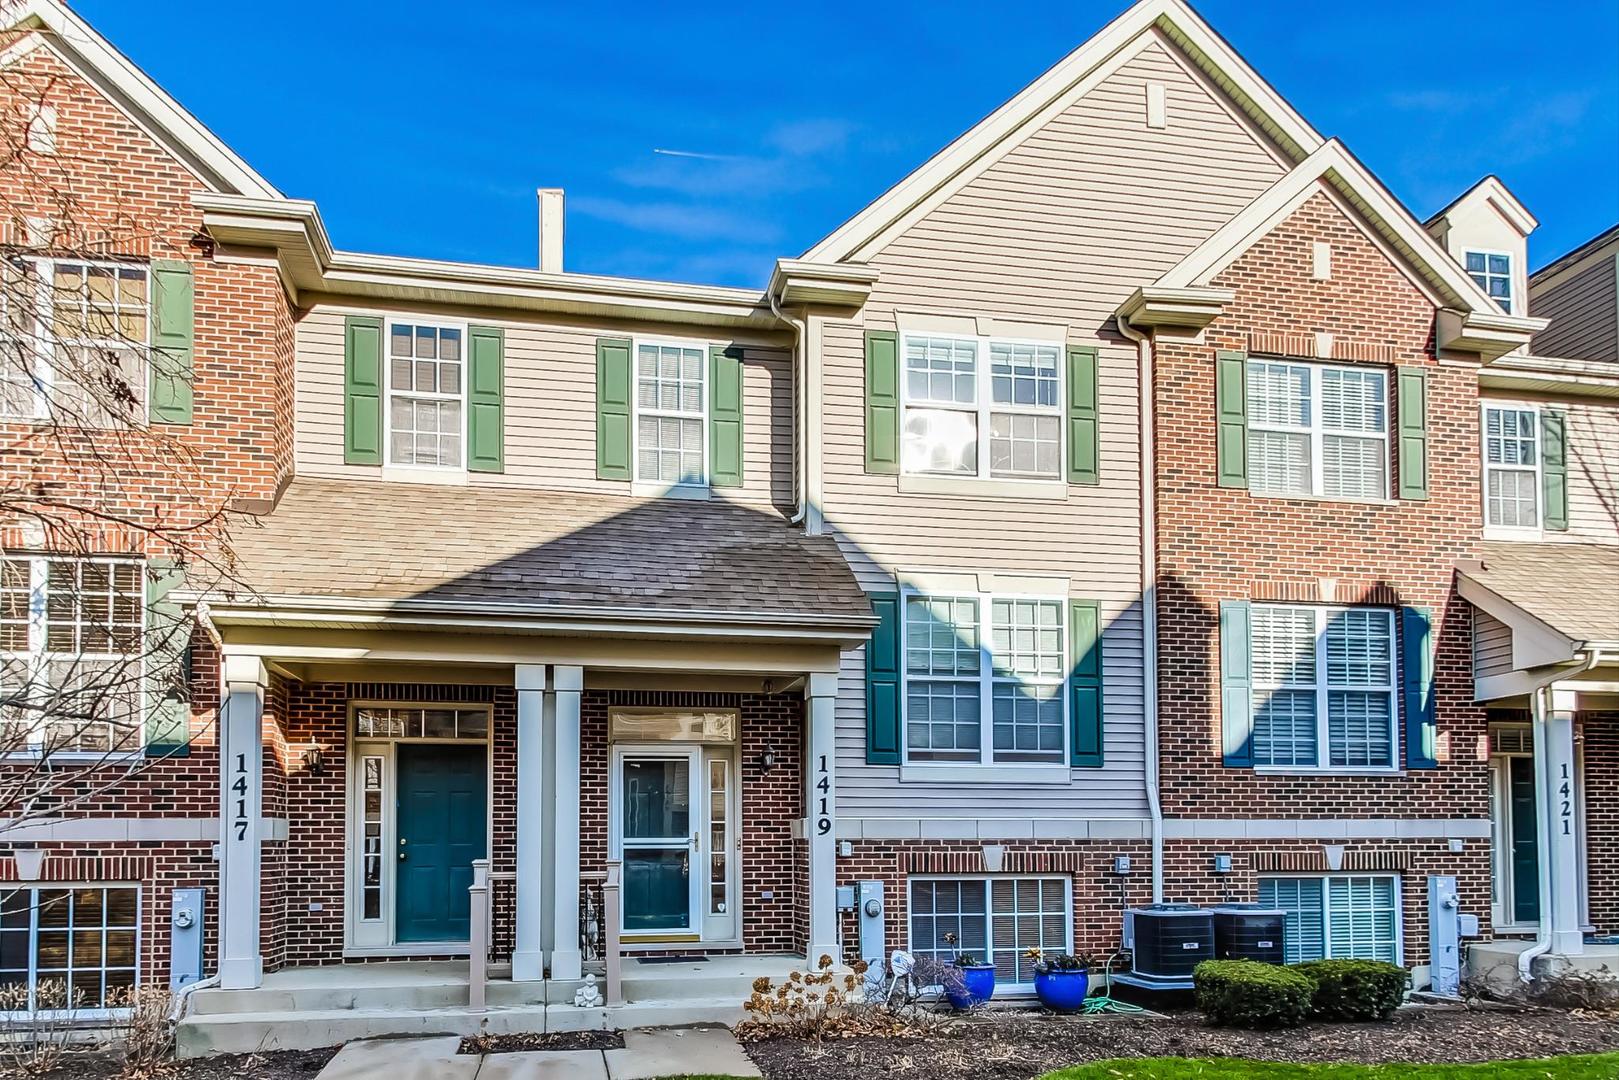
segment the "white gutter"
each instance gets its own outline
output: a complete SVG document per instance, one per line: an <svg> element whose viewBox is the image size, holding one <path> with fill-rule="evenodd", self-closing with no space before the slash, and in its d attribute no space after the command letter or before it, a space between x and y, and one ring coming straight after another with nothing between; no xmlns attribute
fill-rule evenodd
<svg viewBox="0 0 1619 1080"><path fill-rule="evenodd" d="M795 380L795 416L797 423L795 442L795 461L796 499L795 512L788 523L796 525L803 521L808 511L808 455L807 451L809 418L805 414L807 393L808 359L805 349L807 328L803 320L785 313L781 307L773 284L765 290L771 311L778 319L787 323L793 328L794 336L792 368Z"/></svg>
<svg viewBox="0 0 1619 1080"><path fill-rule="evenodd" d="M1155 434L1153 400L1154 357L1151 339L1130 325L1126 317L1114 316L1120 333L1137 344L1138 358L1140 449L1140 502L1141 588L1143 628L1143 700L1145 739L1145 791L1149 806L1151 843L1152 903L1164 902L1164 828L1159 786L1158 692L1156 626Z"/></svg>
<svg viewBox="0 0 1619 1080"><path fill-rule="evenodd" d="M1534 944L1518 955L1519 980L1526 984L1533 981L1532 963L1550 950L1553 900L1551 853L1554 842L1552 815L1546 811L1553 803L1551 796L1556 779L1551 776L1547 743L1545 694L1552 684L1589 671L1597 666L1603 655L1601 649L1591 649L1580 667L1561 670L1540 680L1529 693L1532 725L1537 813L1539 919Z"/></svg>

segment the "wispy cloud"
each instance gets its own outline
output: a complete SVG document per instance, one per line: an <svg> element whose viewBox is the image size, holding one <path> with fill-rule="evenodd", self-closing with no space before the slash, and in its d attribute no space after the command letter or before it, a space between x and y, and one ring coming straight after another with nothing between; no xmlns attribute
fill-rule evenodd
<svg viewBox="0 0 1619 1080"><path fill-rule="evenodd" d="M745 198L756 201L816 188L828 182L828 173L821 167L827 160L844 153L857 126L845 120L824 118L795 121L778 125L760 137L760 152L737 154L701 150L654 148L651 158L613 170L613 178L631 188L669 191L700 198L721 196Z"/></svg>
<svg viewBox="0 0 1619 1080"><path fill-rule="evenodd" d="M633 229L693 240L718 240L763 243L773 242L779 235L779 229L772 224L721 208L692 204L665 202L638 203L593 196L577 196L570 201L573 212Z"/></svg>

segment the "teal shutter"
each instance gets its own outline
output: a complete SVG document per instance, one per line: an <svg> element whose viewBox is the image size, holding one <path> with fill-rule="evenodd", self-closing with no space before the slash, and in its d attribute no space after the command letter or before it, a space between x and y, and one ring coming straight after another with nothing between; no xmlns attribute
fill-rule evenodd
<svg viewBox="0 0 1619 1080"><path fill-rule="evenodd" d="M1325 958L1324 892L1322 878L1260 878L1258 884L1258 901L1263 908L1286 911L1284 934L1284 963L1292 964Z"/></svg>
<svg viewBox="0 0 1619 1080"><path fill-rule="evenodd" d="M1224 764L1231 767L1251 767L1254 763L1252 740L1253 730L1251 682L1250 605L1247 601L1220 601L1221 706L1223 753Z"/></svg>
<svg viewBox="0 0 1619 1080"><path fill-rule="evenodd" d="M467 386L468 390L468 438L467 468L472 471L499 473L503 471L504 423L503 418L503 331L499 328L473 325L469 330Z"/></svg>
<svg viewBox="0 0 1619 1080"><path fill-rule="evenodd" d="M709 413L709 484L714 487L740 487L743 481L743 425L742 412L743 378L742 349L734 347L728 348L711 347L709 355L709 382L710 390Z"/></svg>
<svg viewBox="0 0 1619 1080"><path fill-rule="evenodd" d="M626 481L631 479L630 397L632 390L631 342L627 339L599 338L597 344L596 397L597 418L596 433L597 474L599 479Z"/></svg>
<svg viewBox="0 0 1619 1080"><path fill-rule="evenodd" d="M1568 527L1567 457L1566 444L1566 420L1564 411L1555 409L1542 409L1540 416L1540 436L1542 460L1542 519L1545 530L1566 531Z"/></svg>
<svg viewBox="0 0 1619 1080"><path fill-rule="evenodd" d="M1070 346L1067 351L1068 468L1067 477L1070 484L1097 485L1099 481L1099 418L1097 381L1098 351L1095 346Z"/></svg>
<svg viewBox="0 0 1619 1080"><path fill-rule="evenodd" d="M1247 488L1246 353L1220 350L1216 355L1217 470L1218 487Z"/></svg>
<svg viewBox="0 0 1619 1080"><path fill-rule="evenodd" d="M1071 600L1069 606L1071 668L1069 678L1070 740L1070 763L1071 767L1100 768L1104 763L1103 728L1103 656L1098 604L1094 601Z"/></svg>
<svg viewBox="0 0 1619 1080"><path fill-rule="evenodd" d="M867 688L866 697L866 761L870 764L895 765L900 764L900 703L899 699L900 651L900 597L896 592L870 595L873 611L879 620L866 647Z"/></svg>
<svg viewBox="0 0 1619 1080"><path fill-rule="evenodd" d="M1432 769L1437 767L1437 740L1434 692L1434 656L1432 644L1432 612L1427 607L1408 607L1401 608L1401 632L1402 648L1401 679L1406 728L1406 766L1410 769Z"/></svg>
<svg viewBox="0 0 1619 1080"><path fill-rule="evenodd" d="M190 705L188 670L190 624L177 604L170 601L170 594L184 582L184 570L170 563L155 561L147 567L145 627L147 661L145 751L148 757L186 756L189 752L189 727Z"/></svg>
<svg viewBox="0 0 1619 1080"><path fill-rule="evenodd" d="M1397 371L1398 385L1397 399L1398 421L1398 498L1405 500L1419 500L1428 498L1428 475L1426 422L1427 410L1427 372L1420 368L1402 367Z"/></svg>
<svg viewBox="0 0 1619 1080"><path fill-rule="evenodd" d="M194 345L195 328L194 280L190 264L182 260L152 260L152 345L149 378L149 415L153 422L167 424L189 424L193 421Z"/></svg>
<svg viewBox="0 0 1619 1080"><path fill-rule="evenodd" d="M349 316L345 321L344 414L344 461L349 464L382 465L381 423L382 319L375 317Z"/></svg>
<svg viewBox="0 0 1619 1080"><path fill-rule="evenodd" d="M898 336L894 331L872 331L865 333L865 466L868 473L896 474L900 471L899 378Z"/></svg>

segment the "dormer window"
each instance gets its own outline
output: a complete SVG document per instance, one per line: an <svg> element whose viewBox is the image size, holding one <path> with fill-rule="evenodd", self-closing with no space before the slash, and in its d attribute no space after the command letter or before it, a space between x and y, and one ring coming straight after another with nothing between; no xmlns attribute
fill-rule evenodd
<svg viewBox="0 0 1619 1080"><path fill-rule="evenodd" d="M1465 253L1465 266L1469 275L1504 312L1511 314L1513 305L1511 255L1499 252L1470 250Z"/></svg>

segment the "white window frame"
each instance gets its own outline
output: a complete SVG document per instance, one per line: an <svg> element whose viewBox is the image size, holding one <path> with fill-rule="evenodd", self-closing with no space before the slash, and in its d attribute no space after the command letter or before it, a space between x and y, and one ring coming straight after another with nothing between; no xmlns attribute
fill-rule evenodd
<svg viewBox="0 0 1619 1080"><path fill-rule="evenodd" d="M1249 356L1245 363L1244 386L1250 374L1246 365L1261 364L1303 368L1309 373L1310 424L1306 425L1256 422L1244 402L1247 431L1263 431L1308 436L1310 449L1310 490L1306 492L1291 492L1256 489L1250 485L1250 494L1268 498L1313 499L1379 505L1392 505L1389 428L1392 415L1390 400L1392 380L1389 368L1373 365L1326 364L1277 356ZM1383 426L1381 432L1326 427L1322 414L1322 375L1328 371L1350 372L1360 376L1373 371L1383 379ZM1381 452L1383 497L1379 498L1325 493L1324 444L1328 436L1381 442Z"/></svg>
<svg viewBox="0 0 1619 1080"><path fill-rule="evenodd" d="M931 331L919 329L901 332L897 357L901 411L899 419L901 475L912 478L926 478L935 482L962 482L1001 485L1033 485L1037 488L1066 488L1067 400L1067 348L1064 342L1048 339L1000 335L969 334L945 330ZM905 468L903 447L907 413L914 408L973 412L977 418L976 473L941 472ZM911 400L907 364L909 342L915 339L944 339L975 343L974 404L956 406ZM995 474L991 471L990 428L992 412L1051 417L1057 420L1057 469L1052 476L1016 473ZM1029 346L1056 349L1056 404L1050 407L994 403L990 353L991 345Z"/></svg>
<svg viewBox="0 0 1619 1080"><path fill-rule="evenodd" d="M1539 404L1513 400L1481 399L1479 416L1479 450L1481 466L1480 508L1482 521L1487 536L1511 539L1540 539L1544 532L1543 462L1544 448L1541 435L1541 412ZM1489 461L1487 420L1491 409L1531 413L1535 455L1533 469L1522 466L1494 464ZM1489 493L1489 479L1492 471L1513 472L1532 472L1534 478L1532 489L1535 505L1536 526L1510 526L1493 524L1490 520Z"/></svg>
<svg viewBox="0 0 1619 1080"><path fill-rule="evenodd" d="M905 942L908 950L914 950L914 915L911 902L911 885L915 883L985 881L985 939L984 962L993 964L995 949L993 938L994 918L992 888L997 879L1058 883L1063 897L1065 937L1062 951L1071 954L1073 950L1074 928L1073 878L1058 874L1039 874L1006 873L1002 874L911 874L904 879L905 913ZM1034 992L1034 983L1002 983L998 981L995 989L997 994L1008 992L1012 995L1028 995ZM972 951L961 947L958 942L957 951Z"/></svg>
<svg viewBox="0 0 1619 1080"><path fill-rule="evenodd" d="M414 473L445 475L463 475L467 473L469 424L468 383L470 364L470 346L469 325L464 321L408 316L389 316L384 322L382 352L384 394L382 434L384 464L389 473L404 476ZM461 334L460 391L456 395L394 388L391 344L395 326L412 327L428 327L438 331L455 330ZM392 435L392 403L396 394L401 397L414 400L460 403L460 465L454 465L396 462L393 458Z"/></svg>
<svg viewBox="0 0 1619 1080"><path fill-rule="evenodd" d="M1071 723L1068 684L1073 662L1067 595L1016 592L997 592L906 586L901 590L899 618L901 639L900 717L903 777L908 779L1007 782L1069 782L1071 778L1070 755ZM921 681L977 682L979 690L980 747L978 761L911 761L909 742L909 684L913 677L908 664L908 602L914 599L971 599L977 603L979 666L978 676L914 676ZM996 677L991 645L993 630L993 605L996 600L1054 603L1058 606L1063 659L1061 680L1056 683L1061 712L1062 747L1057 762L1006 762L995 760L993 694L995 683L1010 681L1010 676Z"/></svg>
<svg viewBox="0 0 1619 1080"><path fill-rule="evenodd" d="M631 460L632 494L695 498L709 498L711 485L710 406L712 372L710 354L712 343L708 341L659 336L636 336L631 339L630 402ZM660 480L643 478L640 474L640 420L643 414L649 416L699 420L702 440L701 461L701 480L670 484ZM700 414L652 408L643 409L639 401L639 354L643 346L657 348L695 349L699 352L702 390Z"/></svg>
<svg viewBox="0 0 1619 1080"><path fill-rule="evenodd" d="M1516 260L1511 252L1496 249L1468 248L1463 251L1461 263L1464 272L1479 285L1491 302L1500 307L1499 298L1489 292L1488 281L1492 278L1505 277L1508 285L1507 307L1503 309L1503 314L1518 314L1519 298L1516 277L1517 273ZM1485 259L1484 281L1480 282L1467 267L1466 263L1468 255L1482 255ZM1494 273L1488 270L1488 259L1493 256L1504 258L1507 262L1507 270L1504 275Z"/></svg>
<svg viewBox="0 0 1619 1080"><path fill-rule="evenodd" d="M143 426L148 422L150 413L150 352L154 319L152 271L150 261L28 255L20 257L34 279L36 308L31 334L25 332L21 337L27 344L31 369L28 373L34 383L31 413L0 412L0 423L42 421L50 418L50 398L58 380L53 349L63 346L83 348L102 347L136 351L139 367L136 390L141 404L130 421ZM144 323L146 336L143 342L126 342L121 339L82 338L57 340L53 337L55 280L55 269L60 264L117 271L138 267L145 276ZM9 348L5 334L0 332L0 348Z"/></svg>
<svg viewBox="0 0 1619 1080"><path fill-rule="evenodd" d="M1399 773L1401 760L1400 731L1400 700L1401 660L1398 609L1374 605L1318 605L1268 601L1252 603L1253 608L1309 610L1315 614L1315 630L1316 764L1254 764L1255 772L1277 774L1299 773L1350 775ZM1326 633L1334 614L1360 610L1383 612L1389 619L1390 681L1385 685L1329 686ZM1332 689L1355 691L1387 691L1390 702L1389 736L1390 762L1387 766L1330 765L1329 698ZM1262 692L1284 689L1303 690L1307 683L1262 684L1254 677L1250 690L1250 716L1257 715Z"/></svg>
<svg viewBox="0 0 1619 1080"><path fill-rule="evenodd" d="M1263 872L1256 876L1255 896L1258 897L1258 882L1270 879L1301 880L1313 880L1322 882L1322 937L1324 958L1333 958L1330 901L1330 881L1335 880L1367 879L1391 881L1393 886L1393 903L1395 956L1393 963L1404 967L1404 910L1403 877L1400 873L1373 871L1344 871L1340 872L1314 873Z"/></svg>
<svg viewBox="0 0 1619 1080"><path fill-rule="evenodd" d="M133 890L135 894L135 951L134 986L143 986L144 906L144 890L138 882L119 881L29 882L0 882L0 894L16 890L73 892L82 889L107 890ZM126 1008L108 1008L104 1006L80 1009L14 1010L0 1012L0 1018L13 1022L68 1019L81 1020L110 1019L129 1015L131 1010ZM31 904L27 985L31 999L37 989L38 904L36 898ZM103 962L105 958L105 939L103 935ZM104 975L105 966L100 968Z"/></svg>
<svg viewBox="0 0 1619 1080"><path fill-rule="evenodd" d="M0 561L29 564L30 597L29 647L27 652L0 651L0 658L24 662L36 680L53 658L60 656L92 661L132 661L140 666L131 692L135 700L136 742L129 747L107 751L85 750L57 750L49 754L50 761L63 763L84 762L110 764L143 759L145 752L147 710L147 616L145 582L145 561L139 558L110 556L59 556L36 554L0 555ZM141 638L135 654L125 654L80 652L74 654L56 653L49 649L48 587L49 565L53 562L100 563L110 565L133 565L137 567L141 588L137 599L142 613ZM44 756L44 729L37 724L29 733L28 749L11 751L0 756L5 759L37 760Z"/></svg>

